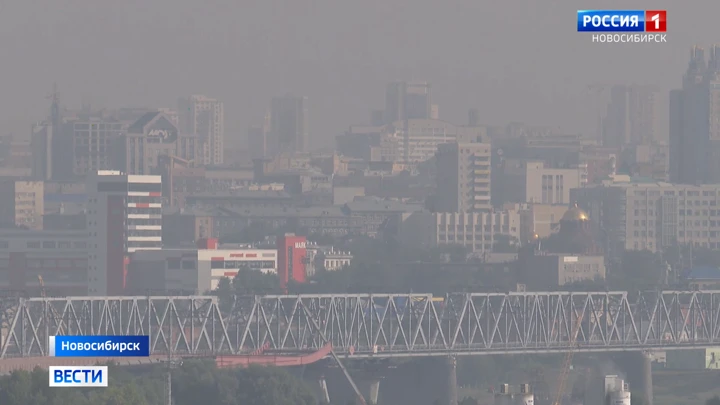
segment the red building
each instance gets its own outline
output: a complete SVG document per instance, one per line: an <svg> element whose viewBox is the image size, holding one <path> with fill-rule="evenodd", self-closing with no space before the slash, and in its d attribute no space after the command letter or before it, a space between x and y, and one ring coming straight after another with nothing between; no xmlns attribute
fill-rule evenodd
<svg viewBox="0 0 720 405"><path fill-rule="evenodd" d="M297 236L293 234L286 234L277 238L277 273L279 277L281 288L285 289L290 280L303 284L306 280L306 265L307 261L306 246L307 240L305 236Z"/></svg>

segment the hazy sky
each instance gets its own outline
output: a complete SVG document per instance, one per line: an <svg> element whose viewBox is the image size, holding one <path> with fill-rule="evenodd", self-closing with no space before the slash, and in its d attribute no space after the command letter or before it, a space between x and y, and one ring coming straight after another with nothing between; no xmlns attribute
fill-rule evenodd
<svg viewBox="0 0 720 405"><path fill-rule="evenodd" d="M720 40L717 18L720 13L719 1L697 0L682 2L675 0L632 1L522 0L491 1L473 0L261 0L253 1L209 0L199 1L177 0L0 0L0 132L27 133L31 122L45 117L53 81L57 82L65 105L75 109L84 100L95 107L144 106L174 106L178 96L200 93L225 101L226 137L244 139L247 125L259 124L272 95L308 95L311 106L311 129L314 145L326 143L350 124L366 122L370 109L383 107L385 82L396 80L426 80L433 84L434 101L440 104L441 118L464 124L468 107L479 107L484 120L491 125L517 121L560 126L569 131L591 131L595 121L586 87L589 83L633 82L659 85L664 91L679 84L692 44L708 45ZM668 9L668 44L592 44L589 34L576 33L576 10L581 9L634 8Z"/></svg>

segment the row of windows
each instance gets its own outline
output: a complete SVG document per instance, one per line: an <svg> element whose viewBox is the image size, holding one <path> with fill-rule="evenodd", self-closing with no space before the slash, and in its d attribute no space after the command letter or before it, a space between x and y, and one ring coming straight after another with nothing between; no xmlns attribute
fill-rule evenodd
<svg viewBox="0 0 720 405"><path fill-rule="evenodd" d="M98 192L112 192L116 193L135 192L162 192L162 187L160 183L136 183L114 182L99 182L97 188Z"/></svg>
<svg viewBox="0 0 720 405"><path fill-rule="evenodd" d="M81 241L31 241L26 243L26 248L31 249L83 249L87 248L87 242ZM8 249L8 242L4 242L0 241L0 249L3 248Z"/></svg>
<svg viewBox="0 0 720 405"><path fill-rule="evenodd" d="M275 268L275 261L270 261L261 260L257 261L211 261L211 269L237 269L241 268L246 267L254 269L268 269Z"/></svg>

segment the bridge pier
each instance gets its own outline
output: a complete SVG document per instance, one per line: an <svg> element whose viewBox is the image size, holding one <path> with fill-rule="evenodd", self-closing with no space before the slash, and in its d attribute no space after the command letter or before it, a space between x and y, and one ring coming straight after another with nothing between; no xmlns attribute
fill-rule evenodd
<svg viewBox="0 0 720 405"><path fill-rule="evenodd" d="M379 396L380 382L380 378L375 378L370 381L369 392L369 401L370 405L377 405Z"/></svg>
<svg viewBox="0 0 720 405"><path fill-rule="evenodd" d="M447 384L447 405L458 405L457 376L457 361L456 356L452 355L446 358L446 362Z"/></svg>
<svg viewBox="0 0 720 405"><path fill-rule="evenodd" d="M327 382L324 375L318 378L318 397L319 399L321 404L326 405L330 404L330 401L329 394L327 386Z"/></svg>
<svg viewBox="0 0 720 405"><path fill-rule="evenodd" d="M646 400L646 405L653 405L653 390L652 367L652 360L651 353L644 350L641 354L641 360L642 364L641 371L641 377L642 391L644 396Z"/></svg>

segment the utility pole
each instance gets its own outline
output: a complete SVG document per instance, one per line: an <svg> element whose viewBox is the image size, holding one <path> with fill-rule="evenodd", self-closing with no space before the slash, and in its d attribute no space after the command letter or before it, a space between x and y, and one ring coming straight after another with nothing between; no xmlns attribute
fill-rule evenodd
<svg viewBox="0 0 720 405"><path fill-rule="evenodd" d="M182 365L182 360L173 358L170 350L166 362L166 398L165 405L172 405L172 370Z"/></svg>

